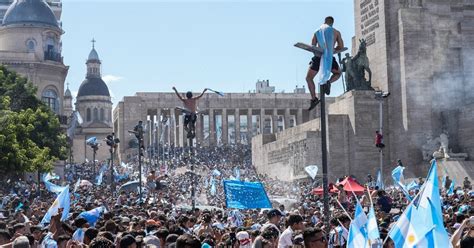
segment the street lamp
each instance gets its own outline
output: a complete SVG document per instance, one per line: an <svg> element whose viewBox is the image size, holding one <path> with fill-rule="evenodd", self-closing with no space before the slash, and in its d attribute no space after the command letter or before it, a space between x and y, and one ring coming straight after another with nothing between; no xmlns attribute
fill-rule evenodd
<svg viewBox="0 0 474 248"><path fill-rule="evenodd" d="M128 132L134 134L138 141L138 145L139 153L138 151L139 165L139 199L140 205L142 202L142 175L141 157L143 156L142 149L144 148L143 145L143 139L144 131L143 122L140 120L133 130L129 130Z"/></svg>
<svg viewBox="0 0 474 248"><path fill-rule="evenodd" d="M388 97L390 94L389 92L385 92L381 90L377 90L374 92L375 98L375 99L379 101L379 134L383 136L383 131L382 133L383 127L383 105L384 99ZM379 167L381 180L383 183L383 151L381 146L379 149L380 169Z"/></svg>
<svg viewBox="0 0 474 248"><path fill-rule="evenodd" d="M114 173L113 168L114 170L113 163L113 157L115 153L115 149L117 148L118 143L120 143L120 140L117 138L115 138L115 133L113 133L108 135L107 135L105 140L107 145L111 148L109 149L110 153L110 160L111 178L111 191L112 195L114 194L115 190Z"/></svg>
<svg viewBox="0 0 474 248"><path fill-rule="evenodd" d="M99 144L97 143L96 138L97 137L93 137L89 139L86 142L87 145L90 146L93 151L93 175L97 174L96 173L96 153L98 149Z"/></svg>

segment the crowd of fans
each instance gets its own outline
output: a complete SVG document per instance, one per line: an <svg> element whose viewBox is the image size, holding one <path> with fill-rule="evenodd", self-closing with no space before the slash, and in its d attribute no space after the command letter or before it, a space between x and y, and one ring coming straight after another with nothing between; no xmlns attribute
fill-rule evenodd
<svg viewBox="0 0 474 248"><path fill-rule="evenodd" d="M190 150L178 148L165 152L155 166L152 159L145 160L143 174L143 201L136 190L125 190L119 186L137 179L137 167L135 162L116 166L116 175L126 175L116 178L116 189L112 190L110 182L110 171L103 175L103 182L98 186L96 178L102 166L99 162L94 174L90 163L70 165L66 167L64 178L51 180L55 185L70 185L71 204L68 218L61 220L61 210L46 223L41 224L43 217L53 203L57 194L48 191L43 183L37 184L33 178L12 180L2 183L0 194L2 200L0 208L0 246L5 247L143 247L291 247L345 247L348 242L349 216L353 216L357 196L342 190L332 194L329 200L330 216L324 216L322 197L312 193L313 185L309 182L285 182L262 175L258 175L252 166L250 147L234 146L204 148L195 148L190 155ZM474 200L471 185L467 180L451 194L447 194L449 188L442 184L442 199L444 223L455 247L474 247ZM296 203L291 206L277 205L272 209L258 209L246 210L226 209L222 180L231 178L242 180L263 182L268 194L293 198ZM393 247L393 243L386 235L409 202L397 188L377 189L370 179L360 184L368 184L371 190L357 197L367 210L371 205L369 198L374 202L382 240L386 241L382 247ZM102 206L106 209L95 223L80 214ZM194 178L197 208L191 208L191 190ZM79 179L94 183L74 186ZM190 163L194 163L195 171L191 171ZM416 188L410 194L417 195ZM324 226L326 218L330 226ZM343 211L340 205L344 206L347 212Z"/></svg>

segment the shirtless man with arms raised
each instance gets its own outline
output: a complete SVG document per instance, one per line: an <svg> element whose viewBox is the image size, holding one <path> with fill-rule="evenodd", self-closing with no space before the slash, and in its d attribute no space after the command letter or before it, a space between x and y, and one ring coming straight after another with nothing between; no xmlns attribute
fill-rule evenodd
<svg viewBox="0 0 474 248"><path fill-rule="evenodd" d="M319 102L319 100L316 96L316 92L315 88L314 79L317 74L319 70L320 65L321 57L314 56L310 62L310 66L307 73L306 79L309 90L312 97L309 110L314 109ZM333 58L331 72L333 73L327 83L323 85L324 92L320 92L329 95L330 91L331 83L335 82L341 76L341 72L339 66L334 57ZM344 49L344 43L340 32L333 27L334 35L334 41L333 48L334 46L334 51L338 51ZM329 16L325 18L325 24L332 26L334 22L334 17ZM313 36L311 45L315 46L319 46L316 34L316 32Z"/></svg>
<svg viewBox="0 0 474 248"><path fill-rule="evenodd" d="M178 97L183 103L185 110L185 112L184 127L188 134L187 138L193 138L195 135L195 124L197 117L196 115L197 111L197 100L201 98L207 90L207 87L199 96L195 97L194 98L192 92L188 91L186 94L186 98L183 98L178 92L176 88L172 87ZM190 124L192 125L189 129L188 125Z"/></svg>

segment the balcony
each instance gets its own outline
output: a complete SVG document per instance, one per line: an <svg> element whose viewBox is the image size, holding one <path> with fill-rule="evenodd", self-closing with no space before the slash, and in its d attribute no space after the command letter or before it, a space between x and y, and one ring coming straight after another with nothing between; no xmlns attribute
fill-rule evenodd
<svg viewBox="0 0 474 248"><path fill-rule="evenodd" d="M60 53L55 52L51 51L45 51L44 54L44 59L46 60L53 61L61 63L63 62L63 59Z"/></svg>

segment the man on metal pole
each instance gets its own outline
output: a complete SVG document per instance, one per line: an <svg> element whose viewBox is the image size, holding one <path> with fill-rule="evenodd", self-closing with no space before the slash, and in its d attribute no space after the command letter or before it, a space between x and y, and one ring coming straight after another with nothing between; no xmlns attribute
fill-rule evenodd
<svg viewBox="0 0 474 248"><path fill-rule="evenodd" d="M306 78L312 98L309 110L313 110L320 101L321 105L321 145L322 159L323 181L325 226L329 228L329 220L330 216L329 211L329 198L327 158L327 145L326 141L327 129L325 106L325 94L329 95L330 93L331 84L339 78L341 74L339 67L334 57L333 58L334 51L341 51L344 47L341 33L332 27L334 23L334 17L328 16L325 21L313 36L312 45L323 49L321 57L314 56L313 58ZM319 83L320 89L320 100L316 97L315 86L313 80L317 73L318 75L317 82Z"/></svg>

